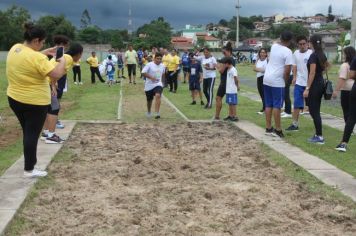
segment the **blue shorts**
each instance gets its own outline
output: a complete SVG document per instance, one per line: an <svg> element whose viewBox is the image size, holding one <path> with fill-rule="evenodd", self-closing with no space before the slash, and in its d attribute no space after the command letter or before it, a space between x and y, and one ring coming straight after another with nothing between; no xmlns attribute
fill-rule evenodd
<svg viewBox="0 0 356 236"><path fill-rule="evenodd" d="M237 105L238 103L238 98L237 94L226 94L226 103L230 105Z"/></svg>
<svg viewBox="0 0 356 236"><path fill-rule="evenodd" d="M107 76L108 80L110 81L114 81L114 73L108 73Z"/></svg>
<svg viewBox="0 0 356 236"><path fill-rule="evenodd" d="M304 99L303 94L305 90L306 87L305 86L301 86L296 84L294 90L294 109L304 109Z"/></svg>
<svg viewBox="0 0 356 236"><path fill-rule="evenodd" d="M201 89L201 88L199 80L189 80L189 90L191 91L196 90L200 91Z"/></svg>
<svg viewBox="0 0 356 236"><path fill-rule="evenodd" d="M265 107L268 108L272 108L281 109L283 106L284 102L285 88L283 87L273 87L266 85L264 85L264 91Z"/></svg>

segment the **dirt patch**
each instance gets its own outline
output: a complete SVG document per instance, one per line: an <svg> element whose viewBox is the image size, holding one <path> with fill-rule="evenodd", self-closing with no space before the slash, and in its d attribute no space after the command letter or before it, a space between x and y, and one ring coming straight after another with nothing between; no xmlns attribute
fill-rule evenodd
<svg viewBox="0 0 356 236"><path fill-rule="evenodd" d="M49 170L55 179L55 184L47 189L41 190L31 206L23 211L20 215L30 222L23 232L27 235L221 235L356 235L356 221L353 214L354 210L326 200L321 196L308 192L305 187L290 180L263 155L258 143L236 128L227 124L152 124L95 125L80 125L65 144L72 154L70 161L52 163Z"/></svg>
<svg viewBox="0 0 356 236"><path fill-rule="evenodd" d="M15 143L22 135L22 131L19 122L15 116L16 115L10 114L7 112L1 115L0 126L0 149L5 148Z"/></svg>

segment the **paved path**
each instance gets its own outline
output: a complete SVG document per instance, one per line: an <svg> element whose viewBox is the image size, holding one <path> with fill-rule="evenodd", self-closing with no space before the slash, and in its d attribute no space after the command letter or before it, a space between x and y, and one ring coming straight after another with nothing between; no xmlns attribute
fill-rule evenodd
<svg viewBox="0 0 356 236"><path fill-rule="evenodd" d="M0 235L3 233L8 223L10 222L25 199L29 191L36 182L38 180L35 178L24 178L23 175L24 158L22 157L9 168L0 178ZM37 166L41 169L45 169L62 146L62 144L46 144L42 141L39 141L38 148L38 161ZM59 135L64 138L67 138L72 131L75 124L75 122L71 121L62 121L65 125L65 129L61 130L56 130Z"/></svg>

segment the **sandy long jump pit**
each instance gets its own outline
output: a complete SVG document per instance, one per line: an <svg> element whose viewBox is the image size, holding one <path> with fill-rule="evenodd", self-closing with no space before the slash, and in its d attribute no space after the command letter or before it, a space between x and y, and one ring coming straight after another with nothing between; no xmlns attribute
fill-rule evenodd
<svg viewBox="0 0 356 236"><path fill-rule="evenodd" d="M280 168L275 166L266 158L259 144L234 126L222 123L218 124L156 124L78 125L68 141L63 151L69 155L69 159L52 163L49 169L55 183L47 188L41 189L31 205L27 207L20 214L28 223L21 234L26 235L356 235L355 211L335 201L327 200L308 191L304 185L296 183L285 176Z"/></svg>

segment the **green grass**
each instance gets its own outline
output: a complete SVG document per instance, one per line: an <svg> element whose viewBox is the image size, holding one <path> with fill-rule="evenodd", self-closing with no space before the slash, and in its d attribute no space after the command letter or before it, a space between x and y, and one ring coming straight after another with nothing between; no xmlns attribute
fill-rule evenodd
<svg viewBox="0 0 356 236"><path fill-rule="evenodd" d="M356 149L356 143L351 141L349 145L349 151L346 153L340 153L334 150L335 146L338 144L342 137L342 132L324 125L323 127L323 131L326 141L325 145L320 145L320 146L308 143L307 139L311 137L314 133L314 128L312 120L302 117L300 118L300 131L295 133L285 133L285 140L291 144L300 148L306 152L316 156L343 170L356 177L356 159L354 158L355 154L353 153ZM179 88L179 92L176 94L167 94L167 97L190 119L194 119L198 120L203 119L211 119L214 115L215 110L206 110L197 106L188 105L190 101L190 95L186 84ZM251 100L243 96L239 96L238 115L240 119L250 121L265 129L265 120L264 116L259 115L256 113L261 107L260 103ZM291 119L282 119L282 127L287 128L291 123ZM227 113L227 106L224 102L221 117L224 117ZM216 88L214 92L216 93Z"/></svg>

